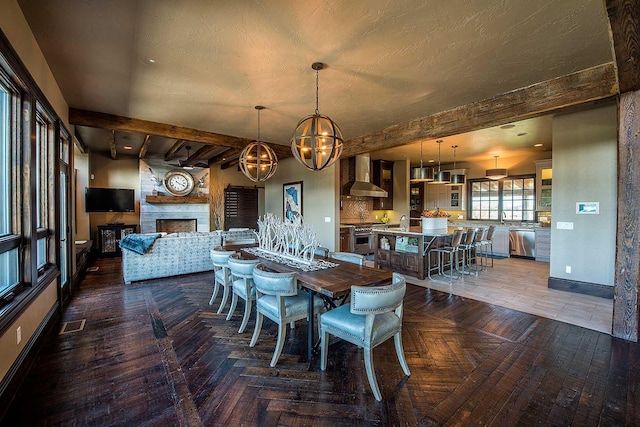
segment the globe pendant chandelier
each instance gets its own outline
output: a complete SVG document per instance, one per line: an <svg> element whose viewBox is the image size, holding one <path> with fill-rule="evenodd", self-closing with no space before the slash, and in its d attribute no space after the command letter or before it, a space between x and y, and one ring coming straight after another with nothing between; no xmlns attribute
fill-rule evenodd
<svg viewBox="0 0 640 427"><path fill-rule="evenodd" d="M246 146L240 155L239 160L239 165L242 173L254 182L263 182L273 176L276 171L278 162L277 157L273 149L260 140L260 112L266 107L260 106L254 107L258 112L258 135L257 140L252 142Z"/></svg>
<svg viewBox="0 0 640 427"><path fill-rule="evenodd" d="M312 69L316 70L316 105L315 114L303 118L298 124L294 132L291 142L291 149L294 156L300 163L308 169L314 171L322 170L330 166L338 160L342 152L344 140L340 129L337 124L328 117L319 113L318 104L318 72L324 68L324 64L317 62L312 64Z"/></svg>
<svg viewBox="0 0 640 427"><path fill-rule="evenodd" d="M450 182L444 185L448 186L452 186L461 185L465 183L465 175L463 174L457 174L455 173L456 167L456 149L458 148L457 144L452 146L453 150L453 166L454 172L450 177Z"/></svg>
<svg viewBox="0 0 640 427"><path fill-rule="evenodd" d="M445 184L450 182L450 175L451 175L449 171L441 171L440 155L441 153L441 144L444 140L437 140L438 146L438 172L434 175L434 180L429 182L429 184Z"/></svg>

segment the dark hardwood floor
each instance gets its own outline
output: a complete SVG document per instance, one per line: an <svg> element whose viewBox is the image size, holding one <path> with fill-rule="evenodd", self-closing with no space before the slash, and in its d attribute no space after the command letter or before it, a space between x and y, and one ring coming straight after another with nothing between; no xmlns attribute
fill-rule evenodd
<svg viewBox="0 0 640 427"><path fill-rule="evenodd" d="M320 372L318 359L306 364L306 322L300 322L288 338L276 369L268 367L277 334L275 325L266 319L257 347L249 348L255 311L244 334L237 334L243 311L241 300L231 321L216 313L221 296L209 307L212 273L206 273L123 285L119 259L98 259L99 272L89 273L62 317L71 330L86 318L84 330L50 336L1 424L14 426L85 425L323 426L350 425L409 426L466 425L509 425L591 426L640 425L640 346L591 330L444 293L409 285L406 294L403 336L405 353L412 375L405 378L396 357L392 339L374 350L375 366L384 401L376 402L369 389L361 350L339 340L330 345L327 372Z"/></svg>

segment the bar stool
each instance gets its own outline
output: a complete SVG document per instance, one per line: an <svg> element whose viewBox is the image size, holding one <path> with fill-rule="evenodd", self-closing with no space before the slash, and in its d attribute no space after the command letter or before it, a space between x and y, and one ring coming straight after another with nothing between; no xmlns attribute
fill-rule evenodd
<svg viewBox="0 0 640 427"><path fill-rule="evenodd" d="M481 227L477 229L473 244L473 248L475 251L476 269L478 268L478 256L480 260L480 270L484 270L482 251L481 250L483 246L483 242L486 237L487 231L487 227Z"/></svg>
<svg viewBox="0 0 640 427"><path fill-rule="evenodd" d="M493 251L493 247L492 242L496 227L493 225L489 226L489 227L486 235L482 242L482 248L484 255L486 259L486 268L488 268L488 262L489 254L488 250L490 247L491 255L491 265L492 269L494 265Z"/></svg>
<svg viewBox="0 0 640 427"><path fill-rule="evenodd" d="M455 230L453 234L450 246L446 246L439 248L433 248L428 251L428 266L427 270L429 279L432 280L431 273L432 269L430 263L432 252L436 252L438 256L438 274L444 277L448 277L451 285L453 278L459 276L454 276L453 271L458 261L458 253L463 234L462 230ZM448 254L449 258L450 273L448 276L444 274L445 258ZM455 263L454 260L454 254L455 256Z"/></svg>
<svg viewBox="0 0 640 427"><path fill-rule="evenodd" d="M467 228L464 239L460 245L460 250L463 256L461 265L462 269L462 275L467 274L471 274L471 264L472 254L475 260L475 254L473 253L475 237L477 233L477 229L473 228ZM465 273L465 266L469 267L469 272ZM477 268L474 273L477 277Z"/></svg>

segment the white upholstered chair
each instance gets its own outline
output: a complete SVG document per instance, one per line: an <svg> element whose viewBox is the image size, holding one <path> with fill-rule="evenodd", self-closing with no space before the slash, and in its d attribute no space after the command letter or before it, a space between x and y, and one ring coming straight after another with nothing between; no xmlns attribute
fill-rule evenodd
<svg viewBox="0 0 640 427"><path fill-rule="evenodd" d="M231 306L228 314L225 320L230 320L235 310L237 303L239 297L245 300L245 306L244 315L238 333L243 333L246 327L251 311L252 303L255 299L255 289L253 281L253 270L255 265L259 263L259 260L240 259L240 254L234 254L229 257L228 264L232 277L232 288L233 292Z"/></svg>
<svg viewBox="0 0 640 427"><path fill-rule="evenodd" d="M262 326L264 315L278 325L278 337L275 349L270 364L271 368L276 365L281 354L286 336L286 325L290 324L293 329L294 322L308 317L308 296L298 289L297 284L296 273L277 273L266 270L263 264L257 264L253 271L253 280L256 290L256 320L254 332L249 347L254 347L257 342ZM314 312L319 313L323 306L320 298L314 298Z"/></svg>
<svg viewBox="0 0 640 427"><path fill-rule="evenodd" d="M390 338L394 338L396 353L405 375L410 375L410 371L406 362L401 339L402 323L403 299L406 289L406 281L400 274L394 273L391 285L371 287L351 286L351 303L326 312L320 316L321 342L321 370L326 370L329 336L330 334L352 343L364 349L365 366L370 386L377 401L383 400L378 386L373 363L373 348Z"/></svg>
<svg viewBox="0 0 640 427"><path fill-rule="evenodd" d="M352 263L360 265L364 265L365 261L365 256L360 254L353 253L347 252L340 252L337 251L333 252L328 253L330 259L338 260Z"/></svg>
<svg viewBox="0 0 640 427"><path fill-rule="evenodd" d="M214 268L214 289L208 305L212 305L219 291L221 285L223 288L223 294L221 303L219 308L217 311L218 314L222 312L224 306L226 305L232 284L231 279L231 275L228 266L228 258L236 252L233 251L226 251L219 248L210 249L210 255Z"/></svg>

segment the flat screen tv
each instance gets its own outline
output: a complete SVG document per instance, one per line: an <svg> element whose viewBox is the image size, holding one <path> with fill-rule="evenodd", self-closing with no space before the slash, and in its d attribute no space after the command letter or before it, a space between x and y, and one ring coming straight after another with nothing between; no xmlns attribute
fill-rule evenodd
<svg viewBox="0 0 640 427"><path fill-rule="evenodd" d="M135 212L135 195L133 189L92 188L86 188L85 199L85 208L86 212Z"/></svg>

